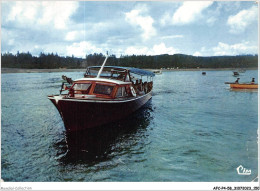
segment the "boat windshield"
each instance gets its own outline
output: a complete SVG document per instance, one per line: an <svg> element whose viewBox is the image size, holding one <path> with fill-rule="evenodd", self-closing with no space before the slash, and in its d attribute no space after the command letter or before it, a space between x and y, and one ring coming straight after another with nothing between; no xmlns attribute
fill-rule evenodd
<svg viewBox="0 0 260 191"><path fill-rule="evenodd" d="M91 86L91 83L75 83L73 87L74 90L76 94L88 94L90 90Z"/></svg>
<svg viewBox="0 0 260 191"><path fill-rule="evenodd" d="M92 68L87 71L86 75L95 76L95 78L98 74L99 70L96 69L96 68ZM103 70L100 76L103 77L110 77L111 75L111 71L107 70Z"/></svg>
<svg viewBox="0 0 260 191"><path fill-rule="evenodd" d="M111 94L114 87L115 86L104 85L100 84L96 84L95 88L93 93L96 94L110 95Z"/></svg>
<svg viewBox="0 0 260 191"><path fill-rule="evenodd" d="M74 90L88 90L89 86L90 88L91 83L77 83L73 86Z"/></svg>
<svg viewBox="0 0 260 191"><path fill-rule="evenodd" d="M126 70L122 70L122 69L120 70L108 68L104 68L100 75L100 77L104 78L108 78L113 79L124 81L130 81L127 79ZM87 77L96 77L99 71L100 70L96 70L100 68L89 68L86 72L84 76Z"/></svg>

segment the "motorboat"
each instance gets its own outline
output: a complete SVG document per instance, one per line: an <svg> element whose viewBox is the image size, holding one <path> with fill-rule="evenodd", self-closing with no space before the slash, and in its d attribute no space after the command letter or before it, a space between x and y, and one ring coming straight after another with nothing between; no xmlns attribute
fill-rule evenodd
<svg viewBox="0 0 260 191"><path fill-rule="evenodd" d="M152 72L136 68L113 66L104 66L108 57L106 57L102 66L91 66L87 68L83 78L68 81L73 84L63 82L60 90L60 94L56 95L49 95L48 98L55 106L59 112L67 131L75 131L89 128L93 128L119 120L128 116L146 104L148 100L150 100L152 96L153 82L154 73ZM63 75L63 79L66 79Z"/></svg>

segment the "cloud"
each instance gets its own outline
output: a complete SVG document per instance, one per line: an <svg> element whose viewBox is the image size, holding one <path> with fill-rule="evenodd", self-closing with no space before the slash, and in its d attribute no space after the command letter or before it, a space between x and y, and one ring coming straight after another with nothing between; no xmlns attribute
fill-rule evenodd
<svg viewBox="0 0 260 191"><path fill-rule="evenodd" d="M49 24L47 23L53 22L56 29L65 29L69 23L70 17L77 9L78 7L78 3L76 2L68 1L64 2L58 1L54 1L56 2L42 2L43 11L43 15L42 16L39 20L39 23L44 25L45 24Z"/></svg>
<svg viewBox="0 0 260 191"><path fill-rule="evenodd" d="M206 22L211 26L215 25L214 24L217 20L217 18L215 17L211 17L209 18L208 18Z"/></svg>
<svg viewBox="0 0 260 191"><path fill-rule="evenodd" d="M162 36L161 39L171 39L178 38L182 38L185 36L181 35L170 35L166 36Z"/></svg>
<svg viewBox="0 0 260 191"><path fill-rule="evenodd" d="M166 12L162 17L160 20L160 24L163 26L164 26L170 22L171 23L172 22L172 18L170 13L168 12Z"/></svg>
<svg viewBox="0 0 260 191"><path fill-rule="evenodd" d="M246 42L239 43L231 45L221 42L218 43L218 46L212 48L214 55L218 56L223 55L235 55L252 54L256 54L258 51L258 47L255 45L250 44L247 40Z"/></svg>
<svg viewBox="0 0 260 191"><path fill-rule="evenodd" d="M74 55L76 57L82 57L82 58L86 56L86 54L101 53L105 53L105 51L101 48L99 48L89 42L85 41L84 41L77 43L73 43L72 45L68 45L66 48L66 51L67 55Z"/></svg>
<svg viewBox="0 0 260 191"><path fill-rule="evenodd" d="M202 56L202 54L198 51L197 51L192 55L195 56Z"/></svg>
<svg viewBox="0 0 260 191"><path fill-rule="evenodd" d="M142 29L143 33L142 32L142 37L146 40L150 39L151 37L156 35L156 31L154 27L153 26L154 21L152 17L147 15L148 9L144 4L143 6L141 6L137 7L129 12L125 13L125 17L126 21L130 23L131 25L140 27Z"/></svg>
<svg viewBox="0 0 260 191"><path fill-rule="evenodd" d="M201 18L202 14L202 11L207 8L213 4L213 2L209 1L186 1L188 2L184 2L182 6L177 9L172 18L172 23L176 25L182 25L191 23L200 18Z"/></svg>
<svg viewBox="0 0 260 191"><path fill-rule="evenodd" d="M85 32L86 31L80 30L78 31L71 31L66 34L65 39L65 40L70 41L74 41L82 38L83 36L84 38Z"/></svg>
<svg viewBox="0 0 260 191"><path fill-rule="evenodd" d="M16 23L16 26L23 27L27 27L34 24L34 27L44 26L48 25L49 26L53 26L57 29L66 29L69 24L70 20L70 16L77 10L78 6L78 2L74 2L68 1L64 2L60 1L50 2L52 1L41 2L23 1L18 1L13 3L12 1L13 5L7 17L4 19L4 23L12 22Z"/></svg>
<svg viewBox="0 0 260 191"><path fill-rule="evenodd" d="M254 19L250 13L254 10L251 6L249 2L241 2L239 7L231 9L233 2L228 3L220 2L192 2L129 2L126 4L121 2L53 1L3 1L1 5L2 6L1 37L1 44L2 52L6 52L29 51L34 55L38 55L42 52L49 53L57 53L60 55L73 55L83 57L87 54L96 52L100 52L104 53L108 50L111 54L145 54L150 55L179 53L188 54L201 55L228 54L240 54L255 53L257 42L257 25L248 18ZM236 36L229 33L229 29L238 30L234 27L241 25L240 20L251 29L250 35L245 33L241 33ZM227 21L230 15L237 19L227 25ZM201 25L192 25L198 21L203 22ZM251 12L247 12L247 15L243 15L243 9ZM207 47L204 49L198 49L198 47ZM249 48L243 50L243 46ZM228 10L225 5L229 6Z"/></svg>
<svg viewBox="0 0 260 191"><path fill-rule="evenodd" d="M253 6L249 9L240 11L240 12L235 15L229 16L227 23L230 27L230 28L229 32L234 34L238 34L244 32L247 26L251 24L255 21L257 21L258 15L258 11L257 6Z"/></svg>
<svg viewBox="0 0 260 191"><path fill-rule="evenodd" d="M161 43L157 45L154 45L152 51L149 51L148 54L152 55L167 54L173 54L177 53L177 50L172 47L166 47L164 43Z"/></svg>
<svg viewBox="0 0 260 191"><path fill-rule="evenodd" d="M229 12L232 11L240 9L242 1L217 1L216 4L217 2L217 6L215 10L216 11L219 13L221 13L221 11Z"/></svg>
<svg viewBox="0 0 260 191"><path fill-rule="evenodd" d="M193 56L233 56L240 55L253 54L257 54L258 50L258 46L251 42L251 43L248 41L243 41L243 42L232 44L225 43L221 42L218 42L217 46L213 47L201 47L201 49L200 50L193 53Z"/></svg>
<svg viewBox="0 0 260 191"><path fill-rule="evenodd" d="M126 49L124 54L129 55L134 55L132 54L139 55L152 55L169 54L174 54L178 52L178 50L172 47L166 47L164 43L159 43L161 44L155 44L151 50L151 48L143 47L135 47L133 46L129 47Z"/></svg>
<svg viewBox="0 0 260 191"><path fill-rule="evenodd" d="M125 51L124 54L127 55L134 55L132 54L139 55L146 55L148 51L148 48L146 47L130 46L132 47L128 47Z"/></svg>

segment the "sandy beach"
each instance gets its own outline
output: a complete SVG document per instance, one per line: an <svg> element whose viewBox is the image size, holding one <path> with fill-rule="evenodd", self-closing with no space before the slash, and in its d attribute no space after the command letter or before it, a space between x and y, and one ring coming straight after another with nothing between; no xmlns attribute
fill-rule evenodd
<svg viewBox="0 0 260 191"><path fill-rule="evenodd" d="M58 72L84 72L87 70L85 69L66 69L62 68L58 69L30 69L12 68L1 68L1 73L41 73ZM173 71L214 71L233 70L231 71L236 70L238 69L230 68L192 68L188 69L172 69L166 70L168 69L163 69L162 72ZM256 70L259 68L244 68L247 70ZM151 71L156 70L160 70L158 69L146 69L144 70L149 70Z"/></svg>

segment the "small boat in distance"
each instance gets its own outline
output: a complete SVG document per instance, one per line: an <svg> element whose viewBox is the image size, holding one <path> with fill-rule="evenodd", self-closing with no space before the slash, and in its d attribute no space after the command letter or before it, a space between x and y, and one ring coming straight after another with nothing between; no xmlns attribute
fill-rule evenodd
<svg viewBox="0 0 260 191"><path fill-rule="evenodd" d="M239 73L235 71L233 72L233 76L239 76Z"/></svg>
<svg viewBox="0 0 260 191"><path fill-rule="evenodd" d="M88 67L84 77L73 81L69 80L72 84L68 88L64 82L63 83L59 95L49 95L48 98L55 106L59 112L63 121L67 131L75 131L99 126L122 119L122 118L126 117L140 108L152 97L153 80L155 73L135 68L112 66L104 66L108 57L107 56L102 66L94 66ZM63 91L67 91L67 93L62 94ZM63 76L63 80L68 80Z"/></svg>
<svg viewBox="0 0 260 191"><path fill-rule="evenodd" d="M162 74L162 70L154 70L153 73L157 75L158 75Z"/></svg>
<svg viewBox="0 0 260 191"><path fill-rule="evenodd" d="M225 82L225 84L229 84L230 86L230 88L239 89L258 89L258 84L256 83L255 82L254 78L252 78L252 81L248 83L241 83L237 82L239 81L239 78L236 78L238 79L234 82Z"/></svg>

